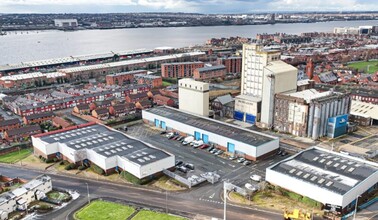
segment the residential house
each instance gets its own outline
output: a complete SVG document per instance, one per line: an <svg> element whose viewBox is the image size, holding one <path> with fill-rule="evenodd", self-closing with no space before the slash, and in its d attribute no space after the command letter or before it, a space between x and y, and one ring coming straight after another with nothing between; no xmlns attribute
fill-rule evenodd
<svg viewBox="0 0 378 220"><path fill-rule="evenodd" d="M34 123L37 124L48 121L51 121L54 116L53 112L51 111L47 111L49 112L44 112L36 114L28 115L23 117L23 120L24 124L30 124Z"/></svg>
<svg viewBox="0 0 378 220"><path fill-rule="evenodd" d="M153 97L154 104L155 103L160 106L161 105L165 105L173 107L175 105L175 101L172 99L168 97L163 96L159 94L158 94Z"/></svg>
<svg viewBox="0 0 378 220"><path fill-rule="evenodd" d="M107 107L103 107L105 108L98 108L92 111L92 116L97 119L102 120L107 120L109 117L109 111Z"/></svg>
<svg viewBox="0 0 378 220"><path fill-rule="evenodd" d="M136 103L142 100L148 99L148 95L147 92L143 92L143 93L132 94L128 94L125 99L127 101L125 102L132 103Z"/></svg>
<svg viewBox="0 0 378 220"><path fill-rule="evenodd" d="M60 128L60 127L64 129L68 127L72 126L72 124L66 120L60 117L57 116L52 119L53 125L54 126Z"/></svg>
<svg viewBox="0 0 378 220"><path fill-rule="evenodd" d="M110 115L117 117L122 117L128 115L126 114L131 114L135 112L135 104L133 103L122 103L124 104L119 104L109 107L109 111Z"/></svg>
<svg viewBox="0 0 378 220"><path fill-rule="evenodd" d="M74 113L81 114L89 114L91 110L90 111L90 107L89 104L80 104L76 106L75 106L73 110Z"/></svg>
<svg viewBox="0 0 378 220"><path fill-rule="evenodd" d="M39 200L45 197L47 193L52 190L52 182L50 177L44 174L39 176L18 188L0 195L0 220L8 219L9 214L17 210L25 210L30 203L36 200Z"/></svg>
<svg viewBox="0 0 378 220"><path fill-rule="evenodd" d="M135 105L137 110L141 110L150 108L152 107L152 103L151 101L147 99L142 99L144 100L138 101Z"/></svg>
<svg viewBox="0 0 378 220"><path fill-rule="evenodd" d="M21 126L21 123L19 119L15 118L13 119L12 119L0 121L0 132L3 132L7 130L18 128Z"/></svg>
<svg viewBox="0 0 378 220"><path fill-rule="evenodd" d="M5 131L3 137L8 141L14 141L29 137L32 135L38 134L41 133L41 129L40 125L36 124L34 125L27 125L23 127L17 128L10 130Z"/></svg>
<svg viewBox="0 0 378 220"><path fill-rule="evenodd" d="M90 110L93 110L97 108L106 108L111 106L111 101L109 100L104 100L102 101L94 102L90 104Z"/></svg>

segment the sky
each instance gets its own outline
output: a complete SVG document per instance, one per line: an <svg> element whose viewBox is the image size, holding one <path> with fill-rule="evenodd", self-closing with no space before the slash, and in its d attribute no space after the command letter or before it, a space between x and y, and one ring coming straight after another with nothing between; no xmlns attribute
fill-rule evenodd
<svg viewBox="0 0 378 220"><path fill-rule="evenodd" d="M261 12L284 11L374 11L378 11L378 7L377 0L0 0L0 13L117 13L140 12L174 12L197 13L246 13Z"/></svg>

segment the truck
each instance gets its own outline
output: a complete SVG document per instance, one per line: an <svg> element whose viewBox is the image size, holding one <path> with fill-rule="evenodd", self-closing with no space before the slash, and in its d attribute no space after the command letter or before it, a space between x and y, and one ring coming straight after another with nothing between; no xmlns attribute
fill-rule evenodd
<svg viewBox="0 0 378 220"><path fill-rule="evenodd" d="M194 137L193 136L190 136L186 137L182 143L183 145L187 145L194 141Z"/></svg>
<svg viewBox="0 0 378 220"><path fill-rule="evenodd" d="M284 213L284 219L287 220L296 220L294 219L301 220L311 220L312 218L312 217L311 213L306 212L302 212L302 211L298 209L295 209L291 211L285 210Z"/></svg>

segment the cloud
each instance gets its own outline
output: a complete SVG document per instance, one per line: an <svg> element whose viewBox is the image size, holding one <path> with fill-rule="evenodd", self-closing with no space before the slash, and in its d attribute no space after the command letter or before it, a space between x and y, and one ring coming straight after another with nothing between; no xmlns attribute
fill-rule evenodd
<svg viewBox="0 0 378 220"><path fill-rule="evenodd" d="M162 12L188 12L211 13L245 13L259 11L335 11L346 10L350 11L357 10L378 10L377 0L0 0L0 13L25 12L39 12L43 13L54 12L134 12L147 12L151 11Z"/></svg>

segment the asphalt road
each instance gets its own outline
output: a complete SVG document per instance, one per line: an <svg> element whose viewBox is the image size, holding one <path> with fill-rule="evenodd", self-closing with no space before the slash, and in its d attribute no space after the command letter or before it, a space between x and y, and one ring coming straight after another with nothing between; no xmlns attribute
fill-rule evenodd
<svg viewBox="0 0 378 220"><path fill-rule="evenodd" d="M148 206L153 206L163 209L167 208L176 212L182 212L208 216L218 218L223 218L223 204L202 201L187 195L191 193L191 191L179 193L169 192L166 201L166 193L149 189L136 187L129 185L125 185L82 179L72 176L66 176L47 171L46 174L51 175L53 182L53 187L59 187L71 190L75 190L81 194L79 198L66 207L47 215L40 217L36 219L66 219L67 216L82 205L86 203L87 199L87 190L85 182L89 184L90 198L101 197L108 197L128 201L132 203L144 204ZM266 210L228 205L227 210L227 219L233 219L237 220L244 219L251 219L255 220L266 219L282 219L282 215ZM29 180L40 174L45 173L39 170L27 169L29 168L4 165L0 165L0 174L12 177L18 176Z"/></svg>

